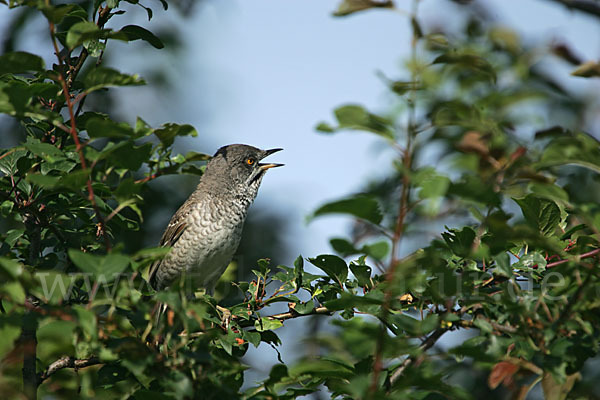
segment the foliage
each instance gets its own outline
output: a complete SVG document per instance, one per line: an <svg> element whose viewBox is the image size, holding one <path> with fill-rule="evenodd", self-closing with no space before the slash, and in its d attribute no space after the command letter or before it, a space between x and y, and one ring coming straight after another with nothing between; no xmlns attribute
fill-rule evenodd
<svg viewBox="0 0 600 400"><path fill-rule="evenodd" d="M45 16L57 61L49 70L39 55L15 51L0 56L0 111L18 120L27 133L21 144L0 152L0 209L5 227L0 248L0 358L0 390L5 397L27 396L137 398L219 398L289 399L325 390L334 398L478 398L510 392L520 399L539 383L546 399L595 395L583 368L598 351L599 316L597 263L600 210L596 193L600 162L598 141L584 131L587 102L564 89L535 64L535 49L526 48L513 32L470 18L463 32L428 31L419 25L416 6L411 15L412 52L405 79L382 77L390 87L390 115L381 116L357 104L343 105L334 112L336 124L320 123L317 128L326 134L358 130L373 133L397 154L386 179L371 182L364 192L320 206L311 218L338 212L357 220L352 237L331 239L334 253L296 259L291 268L258 259L253 281L235 283L244 300L224 310L212 297L201 294L192 299L184 286L154 294L144 279L144 269L168 248L126 249L119 237L136 234L143 220L144 185L165 174L203 173L195 163L209 158L200 153L174 154L172 146L178 137L196 134L190 125L167 124L154 128L138 117L134 127L96 111L83 111L83 101L111 87L144 85L144 79L101 66L103 53L113 40L142 40L160 50L162 40L141 26L107 27L107 21L126 12L118 2L54 5L36 2L11 2L10 7L29 7ZM276 331L292 318L320 318L328 322L328 330L308 339L320 349L291 365L277 364L261 383L244 382L243 356L251 346L282 344ZM342 17L371 7L390 8L393 2L345 2L336 13ZM464 331L471 333L458 346L437 346L443 336ZM447 224L443 232L425 246L421 228ZM155 323L158 301L169 305L165 316ZM590 77L596 69L579 67L573 74ZM283 301L290 309L276 315L270 310ZM433 147L439 154L437 164L425 156ZM417 246L415 252L400 251L400 244ZM323 273L308 273L308 263Z"/></svg>

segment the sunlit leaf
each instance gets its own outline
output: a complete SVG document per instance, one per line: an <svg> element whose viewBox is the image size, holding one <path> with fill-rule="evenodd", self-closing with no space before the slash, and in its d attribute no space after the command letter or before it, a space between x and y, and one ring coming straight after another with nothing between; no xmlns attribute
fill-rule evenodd
<svg viewBox="0 0 600 400"><path fill-rule="evenodd" d="M311 218L329 214L348 214L358 218L363 219L375 224L379 224L383 217L378 202L372 198L363 196L359 196L327 203L318 208L313 214Z"/></svg>
<svg viewBox="0 0 600 400"><path fill-rule="evenodd" d="M84 80L84 86L87 92L91 92L103 88L113 86L119 86L144 85L145 81L136 75L129 75L121 73L113 69L104 67L96 67L87 74Z"/></svg>

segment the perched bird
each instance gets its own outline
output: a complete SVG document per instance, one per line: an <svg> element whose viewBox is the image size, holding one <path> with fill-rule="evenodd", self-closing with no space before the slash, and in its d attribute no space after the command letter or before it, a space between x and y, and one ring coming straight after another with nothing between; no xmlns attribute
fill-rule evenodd
<svg viewBox="0 0 600 400"><path fill-rule="evenodd" d="M239 244L248 209L255 198L263 177L268 169L284 165L272 163L259 163L263 158L283 149L262 150L248 145L232 144L219 149L208 163L196 189L172 217L160 241L160 245L172 247L166 256L152 265L150 269L149 279L152 287L157 290L162 290L181 278L186 279L185 286L193 291L204 287L208 293L212 294L216 283L229 264Z"/></svg>

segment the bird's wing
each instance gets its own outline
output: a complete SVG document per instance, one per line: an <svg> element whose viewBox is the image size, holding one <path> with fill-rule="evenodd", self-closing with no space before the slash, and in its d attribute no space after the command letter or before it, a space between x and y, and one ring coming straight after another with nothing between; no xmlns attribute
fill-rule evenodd
<svg viewBox="0 0 600 400"><path fill-rule="evenodd" d="M178 240L187 228L187 216L191 211L191 207L185 207L185 203L173 216L161 238L160 243L161 246L168 246L173 247ZM161 258L152 264L149 271L149 280L152 287L157 289L156 274L161 264L162 260Z"/></svg>

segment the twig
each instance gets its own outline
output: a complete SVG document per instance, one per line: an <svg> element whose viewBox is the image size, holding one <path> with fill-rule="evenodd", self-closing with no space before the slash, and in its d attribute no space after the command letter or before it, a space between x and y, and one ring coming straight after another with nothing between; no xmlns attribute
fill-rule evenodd
<svg viewBox="0 0 600 400"><path fill-rule="evenodd" d="M579 259L583 259L593 257L600 253L600 249L596 249L582 254L575 257L575 260ZM546 265L546 268L550 268L555 266L569 262L574 261L571 257L571 259L564 259L553 262Z"/></svg>
<svg viewBox="0 0 600 400"><path fill-rule="evenodd" d="M576 303L579 303L584 294L584 290L591 281L595 273L590 272L583 283L578 287L576 291L567 304L558 318L555 322L556 326L558 326L564 321L571 315L571 311L573 307Z"/></svg>
<svg viewBox="0 0 600 400"><path fill-rule="evenodd" d="M42 372L38 374L37 379L38 385L58 371L62 369L69 368L79 369L94 365L103 364L98 357L94 356L84 359L78 359L74 357L69 356L65 356L50 364L47 369Z"/></svg>
<svg viewBox="0 0 600 400"><path fill-rule="evenodd" d="M413 88L410 92L410 96L408 102L408 117L406 133L406 143L402 156L402 160L404 169L402 177L402 185L399 209L392 240L392 248L391 252L390 265L385 275L385 282L391 285L393 281L399 263L397 254L399 245L404 233L406 216L409 210L410 184L411 185L409 172L412 166L413 158L413 137L415 134L415 108L416 92ZM372 379L368 391L368 398L374 398L376 393L380 373L383 368L383 344L386 333L386 326L382 323L376 345ZM387 287L384 294L384 300L382 304L380 320L386 320L392 299L392 292L391 287ZM411 59L416 60L417 42L418 38L415 35L413 30L413 35L411 43ZM416 19L419 0L413 0L413 8L411 14L411 19ZM415 82L417 78L416 73L413 68L412 72L411 81Z"/></svg>
<svg viewBox="0 0 600 400"><path fill-rule="evenodd" d="M422 342L418 349L420 353L424 352L433 346L448 329L440 328L436 330ZM416 357L412 356L405 359L396 369L392 374L389 380L389 384L388 391L402 375L405 369L415 361Z"/></svg>
<svg viewBox="0 0 600 400"><path fill-rule="evenodd" d="M286 320L301 317L313 315L324 315L329 314L332 312L324 306L314 308L310 313L301 314L295 311L291 310L283 313L262 317L271 320L285 321ZM240 321L239 324L242 328L245 327L254 326L254 320L248 320Z"/></svg>
<svg viewBox="0 0 600 400"><path fill-rule="evenodd" d="M503 333L509 333L514 334L519 330L515 327L510 325L503 325L491 320L485 319L492 327L493 329ZM462 320L457 323L457 325L463 328L473 328L474 326L473 321ZM478 318L484 318L479 316Z"/></svg>
<svg viewBox="0 0 600 400"><path fill-rule="evenodd" d="M63 93L69 114L70 118L70 127L69 132L75 144L83 171L87 169L87 165L85 159L82 146L79 140L75 117L73 108L73 104L70 98L70 93L69 88L61 70L65 65L59 51L55 33L55 26L53 22L49 21L49 25L52 42L56 56L59 62L59 70L57 74L58 79L62 87ZM98 206L96 202L91 180L91 170L86 183L88 194L88 198L94 210L99 226L99 232L104 238L106 250L110 250L111 246L106 230L106 224ZM71 72L70 83L74 79L73 74L76 72ZM80 56L81 66L83 63Z"/></svg>

